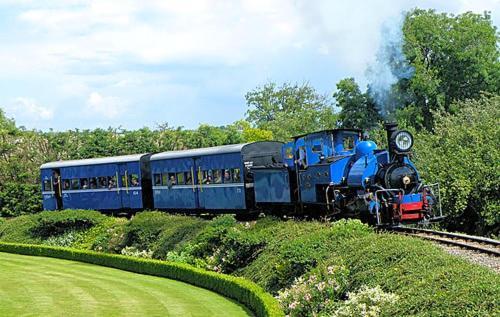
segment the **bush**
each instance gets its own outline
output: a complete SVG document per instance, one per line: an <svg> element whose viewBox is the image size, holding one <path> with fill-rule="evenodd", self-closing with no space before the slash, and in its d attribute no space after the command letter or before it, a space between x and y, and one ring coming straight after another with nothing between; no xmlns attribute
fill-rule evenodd
<svg viewBox="0 0 500 317"><path fill-rule="evenodd" d="M12 217L27 214L37 213L42 210L42 197L40 187L40 185L13 183L4 183L0 189L0 217Z"/></svg>
<svg viewBox="0 0 500 317"><path fill-rule="evenodd" d="M125 231L124 246L133 246L142 250L151 249L151 246L157 241L159 236L162 231L171 221L171 216L165 213L159 212L140 212L133 217L127 224L125 227Z"/></svg>
<svg viewBox="0 0 500 317"><path fill-rule="evenodd" d="M37 222L35 226L30 230L33 237L47 238L52 236L56 236L67 233L71 231L79 231L88 229L100 223L106 219L107 217L96 211L88 210L65 210L61 211L45 211L40 213L36 216Z"/></svg>
<svg viewBox="0 0 500 317"><path fill-rule="evenodd" d="M35 244L42 243L42 240L38 237L33 237L31 233L32 228L33 228L37 225L38 221L36 217L32 215L24 215L13 218L7 220L0 224L0 240L9 242L22 243L28 243Z"/></svg>
<svg viewBox="0 0 500 317"><path fill-rule="evenodd" d="M498 235L500 231L500 198L499 194L500 186L500 149L498 145L500 138L500 96L484 97L478 100L456 103L455 108L459 109L455 115L443 114L436 114L436 124L433 133L422 133L417 135L415 139L415 162L423 178L430 183L439 182L441 186L443 209L448 216L447 222L449 230L458 230L473 233Z"/></svg>
<svg viewBox="0 0 500 317"><path fill-rule="evenodd" d="M95 235L95 239L88 239L88 243L92 243L91 248L92 250L96 251L112 253L120 253L124 245L125 233L125 227L128 222L128 220L124 218L110 218L110 221L107 220L102 223L94 228L90 229L90 234ZM78 248L78 245L74 246Z"/></svg>
<svg viewBox="0 0 500 317"><path fill-rule="evenodd" d="M380 316L383 310L387 311L387 309L397 303L399 297L394 294L385 292L378 286L371 288L365 286L356 292L348 292L348 300L342 303L339 308L334 311L332 315L334 317L361 317L368 316L375 317Z"/></svg>
<svg viewBox="0 0 500 317"><path fill-rule="evenodd" d="M340 299L346 291L348 284L348 276L349 272L344 265L331 265L327 266L322 266L305 275L296 279L290 288L279 292L278 299L287 316L305 316L316 315Z"/></svg>
<svg viewBox="0 0 500 317"><path fill-rule="evenodd" d="M397 305L389 306L382 314L386 316L493 316L500 305L500 276L489 269L471 264L467 261L445 253L438 247L429 242L393 234L371 234L360 238L346 240L339 244L335 251L335 257L341 256L345 261L350 273L351 289L355 290L364 286L373 287L379 286L386 291L397 294L400 298Z"/></svg>
<svg viewBox="0 0 500 317"><path fill-rule="evenodd" d="M0 252L8 252L29 255L45 256L79 261L89 263L106 266L142 274L146 274L174 279L185 282L208 289L234 299L245 305L249 308L258 316L263 316L276 317L284 315L277 302L271 295L267 293L261 288L249 281L241 278L210 272L184 264L173 263L147 259L134 258L123 256L55 247L2 243L0 245Z"/></svg>
<svg viewBox="0 0 500 317"><path fill-rule="evenodd" d="M165 259L165 258L169 252L182 249L187 243L195 239L198 235L209 223L208 221L193 217L179 216L170 216L168 225L164 226L157 240L152 247L153 253L153 257L159 259Z"/></svg>

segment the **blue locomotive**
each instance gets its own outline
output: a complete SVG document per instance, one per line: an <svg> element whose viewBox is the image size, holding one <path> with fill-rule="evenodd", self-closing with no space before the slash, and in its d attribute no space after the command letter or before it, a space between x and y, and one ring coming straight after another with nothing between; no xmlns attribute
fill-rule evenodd
<svg viewBox="0 0 500 317"><path fill-rule="evenodd" d="M378 225L397 224L407 222L422 222L439 219L442 215L435 192L439 195L439 188L423 184L415 167L409 157L414 138L408 131L398 130L396 124L387 124L388 150L379 150L375 143L362 137L362 131L353 129L333 129L297 136L290 143L272 142L259 142L180 151L47 163L41 166L43 204L45 211L67 208L92 209L115 213L154 209L191 214L233 213L242 218L254 217L262 212L282 216L320 216L357 217Z"/></svg>

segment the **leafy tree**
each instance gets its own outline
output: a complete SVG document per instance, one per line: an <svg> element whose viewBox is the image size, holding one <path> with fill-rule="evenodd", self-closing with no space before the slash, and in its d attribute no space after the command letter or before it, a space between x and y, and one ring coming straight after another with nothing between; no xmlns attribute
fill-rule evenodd
<svg viewBox="0 0 500 317"><path fill-rule="evenodd" d="M268 83L249 92L245 96L249 109L247 113L247 121L251 123L253 127L271 132L276 140L286 140L295 135L306 133L328 128L332 128L336 126L337 117L334 113L331 103L326 96L321 95L312 87L307 82L301 85L285 83L279 87L274 83Z"/></svg>
<svg viewBox="0 0 500 317"><path fill-rule="evenodd" d="M374 103L369 96L368 93L362 93L358 85L353 78L347 78L337 82L337 90L333 95L336 101L336 105L341 108L339 116L342 128L356 128L366 130L370 130L376 126L382 119Z"/></svg>
<svg viewBox="0 0 500 317"><path fill-rule="evenodd" d="M233 126L239 131L243 134L241 135L243 142L247 142L266 141L273 140L273 133L270 131L257 128L252 128L249 122L242 120L236 122Z"/></svg>
<svg viewBox="0 0 500 317"><path fill-rule="evenodd" d="M426 129L432 129L433 125L432 110L456 111L452 105L459 106L463 104L453 102L479 97L482 92L500 93L500 54L497 43L500 37L492 23L490 13L476 14L469 12L456 16L444 13L437 13L433 10L414 9L406 14L403 27L404 41L403 50L411 66L415 67L415 74L410 80L407 92L413 96L413 104L422 114Z"/></svg>
<svg viewBox="0 0 500 317"><path fill-rule="evenodd" d="M442 193L443 210L449 217L446 222L451 230L464 230L475 233L487 233L500 234L500 150L498 144L500 137L500 96L490 96L475 100L460 102L453 105L459 109L455 115L450 115L443 111L436 114L435 119L435 133L425 132L419 133L415 138L415 157L417 166L423 178L429 182L440 182Z"/></svg>

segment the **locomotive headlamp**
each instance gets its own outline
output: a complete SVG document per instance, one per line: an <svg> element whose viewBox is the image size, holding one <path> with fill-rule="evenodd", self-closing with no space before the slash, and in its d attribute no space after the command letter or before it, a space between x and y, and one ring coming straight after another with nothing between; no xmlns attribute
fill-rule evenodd
<svg viewBox="0 0 500 317"><path fill-rule="evenodd" d="M394 138L393 137L395 147L398 152L406 152L410 150L413 145L413 137L410 132L403 130L395 133Z"/></svg>

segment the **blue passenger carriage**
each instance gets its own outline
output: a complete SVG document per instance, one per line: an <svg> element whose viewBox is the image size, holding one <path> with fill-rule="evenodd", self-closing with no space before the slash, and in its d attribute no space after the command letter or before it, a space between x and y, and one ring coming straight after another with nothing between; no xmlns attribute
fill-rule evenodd
<svg viewBox="0 0 500 317"><path fill-rule="evenodd" d="M151 182L149 168L149 160L150 154L133 155L90 159L52 162L41 165L42 192L43 196L43 206L45 210L68 209L92 209L104 211L135 210L152 207L151 200Z"/></svg>
<svg viewBox="0 0 500 317"><path fill-rule="evenodd" d="M151 170L153 182L153 191L154 207L158 209L171 210L192 213L219 213L229 212L239 214L252 211L254 207L253 175L250 167L257 166L269 166L277 162L282 162L281 152L283 143L277 142L254 142L256 143L229 145L209 148L159 153L151 156Z"/></svg>

